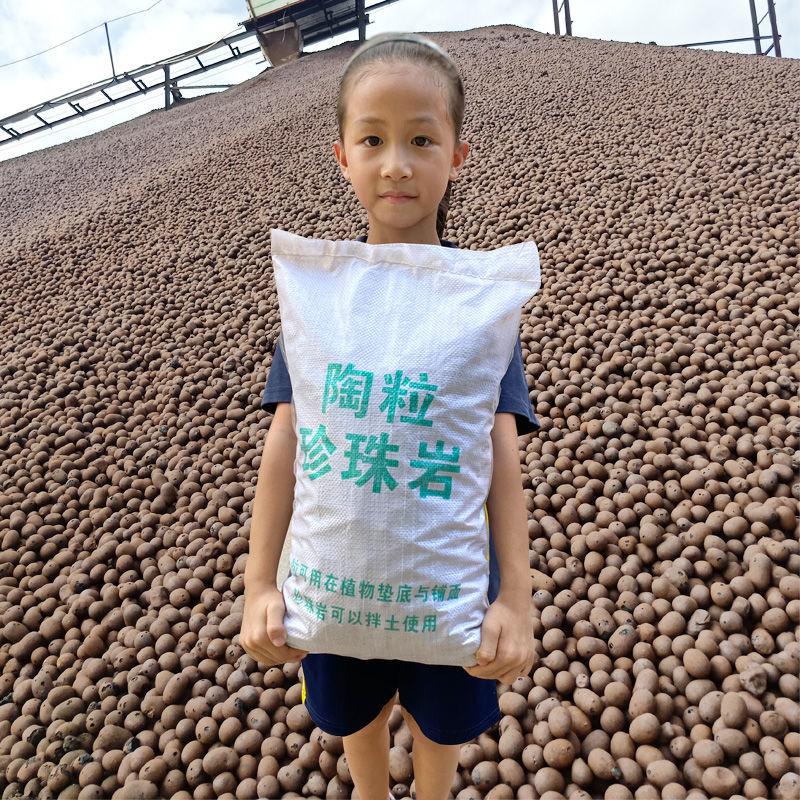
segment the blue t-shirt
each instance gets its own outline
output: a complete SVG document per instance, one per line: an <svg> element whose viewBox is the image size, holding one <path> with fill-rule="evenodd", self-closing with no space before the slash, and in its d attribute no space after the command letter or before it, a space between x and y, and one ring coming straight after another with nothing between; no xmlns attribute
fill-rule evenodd
<svg viewBox="0 0 800 800"><path fill-rule="evenodd" d="M515 414L518 437L539 429L540 425L534 413L526 380L521 349L521 340L519 336L508 368L500 384L500 394L496 413L506 412ZM292 394L292 387L282 347L276 346L260 407L270 413L274 413L279 402L291 402ZM490 571L488 599L491 604L496 598L499 587L499 570L490 528L489 535ZM451 242L441 239L442 246L455 247ZM365 241L367 237L360 237L359 241Z"/></svg>

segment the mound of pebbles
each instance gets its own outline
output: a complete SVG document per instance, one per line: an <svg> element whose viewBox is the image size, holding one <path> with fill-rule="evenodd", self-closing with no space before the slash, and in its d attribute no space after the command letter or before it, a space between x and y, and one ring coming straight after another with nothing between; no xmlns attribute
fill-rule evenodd
<svg viewBox="0 0 800 800"><path fill-rule="evenodd" d="M529 387L542 430L519 440L529 529L537 660L531 674L499 688L503 721L462 748L451 795L458 798L796 798L800 779L800 554L798 539L798 365L799 65L791 60L557 37L505 26L436 36L463 68L468 98L464 135L473 145L468 167L455 189L448 237L463 247L486 249L531 239L540 245L544 287L524 310L521 333ZM353 786L340 740L316 729L301 701L298 663L271 668L254 662L238 644L251 509L268 416L258 407L280 326L269 255L271 226L314 237L354 238L365 231L365 217L333 161L335 84L353 44L300 59L220 95L156 113L88 138L1 164L0 453L0 780L3 798L161 798L350 797ZM410 733L397 706L390 721L392 794L399 798L414 794Z"/></svg>

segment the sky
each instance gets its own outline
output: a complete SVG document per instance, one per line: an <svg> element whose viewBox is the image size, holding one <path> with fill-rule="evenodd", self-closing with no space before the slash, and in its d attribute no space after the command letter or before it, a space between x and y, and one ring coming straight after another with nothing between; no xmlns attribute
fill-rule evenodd
<svg viewBox="0 0 800 800"><path fill-rule="evenodd" d="M245 0L117 0L113 4L101 0L0 0L0 118L113 76L104 23L106 21L117 75L244 31L240 24L249 16ZM573 35L595 39L675 45L752 36L749 0L569 0ZM555 33L552 0L400 0L371 12L366 38L387 30L446 31L510 23L549 34ZM0 161L90 134L164 106L164 89L155 89L145 95L0 146ZM196 97L218 89L191 89L191 85L234 84L254 77L269 66L260 52L179 82L184 97ZM800 58L800 1L774 0L783 58ZM308 53L358 38L356 31L304 48ZM767 0L754 0L763 35L770 35ZM703 48L754 54L753 41ZM237 43L243 50L256 46L254 37ZM223 50L211 51L204 63L222 58ZM20 131L37 125L12 123ZM563 9L560 14L561 34L565 33ZM150 83L157 81L155 72L144 80ZM45 112L44 119L54 120L53 111ZM762 49L767 49L772 41L762 41ZM7 138L0 130L0 142Z"/></svg>

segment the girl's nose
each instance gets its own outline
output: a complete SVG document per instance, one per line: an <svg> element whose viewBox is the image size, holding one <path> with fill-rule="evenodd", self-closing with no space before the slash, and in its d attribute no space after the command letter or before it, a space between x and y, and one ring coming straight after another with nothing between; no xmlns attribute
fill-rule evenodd
<svg viewBox="0 0 800 800"><path fill-rule="evenodd" d="M382 165L381 176L386 179L393 180L397 180L406 179L411 177L411 168L407 154L403 148L397 147L387 148L385 158Z"/></svg>

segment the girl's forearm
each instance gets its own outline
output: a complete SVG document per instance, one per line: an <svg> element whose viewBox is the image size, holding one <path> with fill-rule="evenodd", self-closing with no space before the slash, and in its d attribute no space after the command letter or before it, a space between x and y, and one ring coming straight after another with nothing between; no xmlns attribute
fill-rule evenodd
<svg viewBox="0 0 800 800"><path fill-rule="evenodd" d="M244 577L246 590L257 591L262 588L271 588L277 586L277 572L282 550L292 513L295 481L293 472L296 444L296 438L293 432L284 428L271 428L266 439L259 471L256 492L253 503L248 556Z"/></svg>
<svg viewBox="0 0 800 800"><path fill-rule="evenodd" d="M487 511L500 573L500 588L498 597L502 597L504 601L528 611L531 594L531 582L526 510L522 485L515 416L510 413L497 413L495 417L495 424L492 432L493 466L492 480L487 501Z"/></svg>

